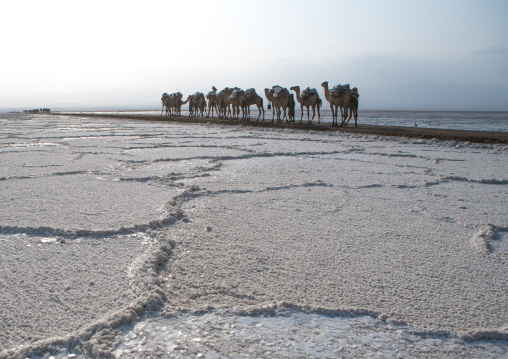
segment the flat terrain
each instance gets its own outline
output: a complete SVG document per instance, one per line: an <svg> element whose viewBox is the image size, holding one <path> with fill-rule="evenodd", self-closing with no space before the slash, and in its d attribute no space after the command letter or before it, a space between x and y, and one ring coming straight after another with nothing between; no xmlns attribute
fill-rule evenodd
<svg viewBox="0 0 508 359"><path fill-rule="evenodd" d="M508 132L470 131L460 130L437 129L418 127L386 126L367 125L359 124L356 128L350 124L346 127L331 126L330 122L318 125L315 120L312 124L308 124L305 120L301 125L299 121L290 123L285 122L277 124L270 120L260 121L253 120L247 121L240 121L211 118L179 116L162 117L158 115L107 114L71 114L61 113L61 114L77 116L92 116L114 118L120 118L151 121L164 121L182 123L203 123L212 122L217 124L238 125L257 127L286 128L319 131L337 131L354 134L362 134L378 136L400 136L413 138L449 140L465 142L488 143L508 143Z"/></svg>

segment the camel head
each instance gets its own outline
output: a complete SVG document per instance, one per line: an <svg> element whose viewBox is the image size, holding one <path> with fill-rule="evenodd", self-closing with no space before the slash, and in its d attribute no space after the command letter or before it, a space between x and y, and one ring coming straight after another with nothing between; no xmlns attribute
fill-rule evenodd
<svg viewBox="0 0 508 359"><path fill-rule="evenodd" d="M298 86L293 86L289 89L292 91L294 91L298 93L300 92L300 87Z"/></svg>
<svg viewBox="0 0 508 359"><path fill-rule="evenodd" d="M326 81L322 83L321 86L324 87L328 87L328 82Z"/></svg>

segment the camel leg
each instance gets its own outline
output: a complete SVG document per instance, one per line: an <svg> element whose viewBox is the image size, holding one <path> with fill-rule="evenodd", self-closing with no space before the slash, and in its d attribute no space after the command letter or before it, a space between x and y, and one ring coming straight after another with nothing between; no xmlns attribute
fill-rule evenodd
<svg viewBox="0 0 508 359"><path fill-rule="evenodd" d="M346 123L345 121L345 126L347 126L351 118L352 114L352 109L348 109L350 110L346 113L346 118L349 112L349 116L348 118Z"/></svg>
<svg viewBox="0 0 508 359"><path fill-rule="evenodd" d="M312 107L313 112L313 116L311 121L309 122L312 123L315 117L315 106Z"/></svg>
<svg viewBox="0 0 508 359"><path fill-rule="evenodd" d="M320 111L319 107L320 107L318 103L317 107L318 115L318 124L320 124Z"/></svg>

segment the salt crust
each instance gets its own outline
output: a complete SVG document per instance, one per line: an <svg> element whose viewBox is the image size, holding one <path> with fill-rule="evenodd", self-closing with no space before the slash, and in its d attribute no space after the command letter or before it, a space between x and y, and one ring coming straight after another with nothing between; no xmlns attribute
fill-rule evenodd
<svg viewBox="0 0 508 359"><path fill-rule="evenodd" d="M108 356L134 337L117 331L149 311L164 309L166 315L139 322L131 333L149 328L147 323L171 320L172 315L186 323L182 329L199 326L204 316L246 329L274 301L292 298L289 308L273 307L277 318L308 322L325 307L335 315L328 333L337 330L336 341L348 334L339 330L352 314L356 326L370 326L374 337L387 339L336 344L349 355L361 354L392 340L386 348L391 355L408 348L400 340L389 335L399 325L404 336L415 331L452 345L452 353L465 357L476 355L506 356L507 328L502 310L506 307L506 260L488 243L503 238L506 231L506 170L506 147L361 136L346 136L289 131L234 129L215 126L150 125L110 120L65 119L20 115L2 120L0 166L15 169L10 157L44 152L44 161L26 165L21 176L3 170L1 195L9 196L9 190L36 178L58 179L62 174L79 182L90 164L108 183L117 183L119 192L128 191L127 183L158 187L163 198L151 215L141 201L129 203L133 209L147 212L137 219L121 213L127 222L120 228L106 214L84 202L105 225L96 229L77 226L71 215L60 220L59 228L46 225L52 219L40 215L41 207L33 206L32 223L27 223L16 201L1 214L19 211L0 227L1 260L9 264L2 274L2 318L9 318L14 326L0 334L1 357L49 357L51 352L60 356ZM18 323L16 312L32 311L19 298L38 298L30 294L21 294L22 288L37 288L40 300L49 308ZM255 346L236 343L225 349L240 355L254 349L282 354L290 337L282 333L278 345ZM152 150L168 145L186 147L195 154L182 159L169 155L143 158L143 149ZM190 164L167 176L141 175L144 167L187 160ZM246 335L262 337L293 324L277 319L263 331ZM84 257L64 263L61 271L49 269L76 250ZM34 196L47 196L55 181L41 181ZM323 339L317 335L302 353L313 356ZM73 279L77 290L65 296L61 276ZM213 146L238 152L210 157L208 149ZM61 154L79 161L90 157L100 161L83 161L74 171L75 163L57 160ZM312 325L290 334L293 339L309 335ZM75 194L61 191L59 205L65 205ZM137 146L139 160L121 160ZM42 333L51 327L46 338L30 338L29 333ZM410 307L427 301L428 305L413 314ZM77 264L90 267L69 275ZM217 331L215 340L232 333ZM162 338L155 337L150 356ZM247 312L231 311L223 308L244 308ZM419 344L408 350L427 350ZM456 340L472 341L474 348ZM127 350L120 357L129 357L134 352ZM174 355L203 354L186 351ZM106 209L117 200L107 199ZM262 269L260 273L251 275L254 268ZM26 274L17 276L13 267ZM172 194L166 188L181 189ZM458 318L451 308L460 309ZM18 252L18 259L8 251Z"/></svg>

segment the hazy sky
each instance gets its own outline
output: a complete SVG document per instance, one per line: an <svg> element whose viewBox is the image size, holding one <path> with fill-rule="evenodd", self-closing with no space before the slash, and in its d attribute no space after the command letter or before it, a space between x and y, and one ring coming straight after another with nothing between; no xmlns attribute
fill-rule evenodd
<svg viewBox="0 0 508 359"><path fill-rule="evenodd" d="M158 109L162 92L180 91L185 95L198 91L207 93L214 84L219 90L227 86L255 87L259 93L271 85L314 87L322 91L320 84L328 80L331 85L348 83L359 88L362 102L369 104L369 99L361 95L426 82L443 86L508 86L508 0L437 0L415 1L374 0L342 1L334 0L290 1L264 0L120 1L99 0L75 1L19 1L2 1L0 28L2 35L2 49L0 73L0 107L39 105L37 101L51 101L67 94L97 92L116 92L132 103L131 95L139 96L140 103L152 101Z"/></svg>

